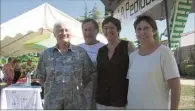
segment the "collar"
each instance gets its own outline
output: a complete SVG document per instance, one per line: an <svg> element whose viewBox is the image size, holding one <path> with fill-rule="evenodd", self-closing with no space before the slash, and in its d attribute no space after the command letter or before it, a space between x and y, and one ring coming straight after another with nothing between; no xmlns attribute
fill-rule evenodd
<svg viewBox="0 0 195 111"><path fill-rule="evenodd" d="M74 46L70 43L68 46L68 51L70 51L74 52ZM52 48L53 53L55 51L59 51L58 44L57 44L53 47Z"/></svg>

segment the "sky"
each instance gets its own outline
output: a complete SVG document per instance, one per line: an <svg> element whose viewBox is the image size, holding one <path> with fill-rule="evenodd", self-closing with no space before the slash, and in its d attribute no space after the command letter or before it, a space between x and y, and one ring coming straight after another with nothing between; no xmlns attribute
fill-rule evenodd
<svg viewBox="0 0 195 111"><path fill-rule="evenodd" d="M103 16L104 12L104 4L99 0L0 0L1 2L1 12L0 14L1 18L0 22L3 23L20 15L32 9L37 7L42 4L47 2L48 3L54 7L60 10L70 16L74 18L77 18L84 15L85 2L89 10L91 10L95 5L95 3ZM133 22L135 21L129 21L127 25L126 23L123 27L122 25L122 30L120 34L121 37L125 37L132 41L134 41L136 40L135 36L135 32L133 26ZM184 31L185 34L185 32L194 31L195 29L195 15L194 13L189 15ZM166 27L166 20L162 20L164 21L156 21L157 23L159 34L163 33ZM166 39L166 37L163 37L163 39Z"/></svg>
<svg viewBox="0 0 195 111"><path fill-rule="evenodd" d="M74 18L77 18L84 15L85 2L87 4L88 10L91 10L95 5L96 4L101 13L104 14L104 7L103 3L99 0L0 0L1 2L1 23L5 22L32 9L37 7L42 4L47 2L48 3L54 7L62 11L70 16Z"/></svg>

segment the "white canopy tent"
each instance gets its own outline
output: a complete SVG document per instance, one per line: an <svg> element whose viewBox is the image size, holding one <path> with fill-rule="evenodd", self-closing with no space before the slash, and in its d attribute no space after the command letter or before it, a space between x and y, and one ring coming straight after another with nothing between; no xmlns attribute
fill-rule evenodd
<svg viewBox="0 0 195 111"><path fill-rule="evenodd" d="M23 47L21 47L27 50L31 49L35 49L39 52L40 52L45 49L56 45L57 42L53 34L52 34L48 37L50 38L45 39L35 43L30 43L30 42L32 39L24 43ZM71 39L71 43L77 45L84 42L84 39L82 38L74 37Z"/></svg>
<svg viewBox="0 0 195 111"><path fill-rule="evenodd" d="M31 52L37 52L37 50L35 49L28 49L28 50L23 47L23 43L37 36L38 36L46 34L50 34L52 31L53 25L58 21L64 22L71 30L72 32L73 38L71 42L76 45L80 43L84 42L82 33L81 24L80 22L69 16L47 3L45 3L21 15L2 24L1 25L1 34L0 38L1 46L0 51L1 49L1 56L15 56ZM98 33L97 39L103 43L107 43L106 39L103 35L99 34ZM46 39L47 38L38 38L40 39L36 42Z"/></svg>

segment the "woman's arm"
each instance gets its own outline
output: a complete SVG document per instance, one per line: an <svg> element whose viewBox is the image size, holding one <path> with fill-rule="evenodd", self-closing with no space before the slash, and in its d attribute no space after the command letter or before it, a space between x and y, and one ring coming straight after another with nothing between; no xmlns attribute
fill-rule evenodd
<svg viewBox="0 0 195 111"><path fill-rule="evenodd" d="M167 82L171 92L171 105L170 109L176 109L174 110L178 109L180 98L180 77L176 61L173 53L168 47L164 47L161 56L162 54L161 59L161 66L164 77L164 78Z"/></svg>
<svg viewBox="0 0 195 111"><path fill-rule="evenodd" d="M179 105L180 97L181 86L180 85L180 78L172 78L174 79L169 79L168 81L168 85L171 91L171 105L170 109L173 110L177 110Z"/></svg>

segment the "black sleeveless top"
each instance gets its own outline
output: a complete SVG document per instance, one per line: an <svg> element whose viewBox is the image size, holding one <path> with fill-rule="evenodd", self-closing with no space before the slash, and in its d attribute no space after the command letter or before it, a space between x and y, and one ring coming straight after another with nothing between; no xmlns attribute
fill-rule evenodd
<svg viewBox="0 0 195 111"><path fill-rule="evenodd" d="M113 56L112 56L109 61L108 54L108 50L107 45L106 45L99 49L97 57L97 69L98 73L97 82L96 101L99 104L108 106L123 107L126 105L127 101L128 84L128 80L126 78L128 70L129 61L128 50L128 41L121 40L121 41L115 49Z"/></svg>

